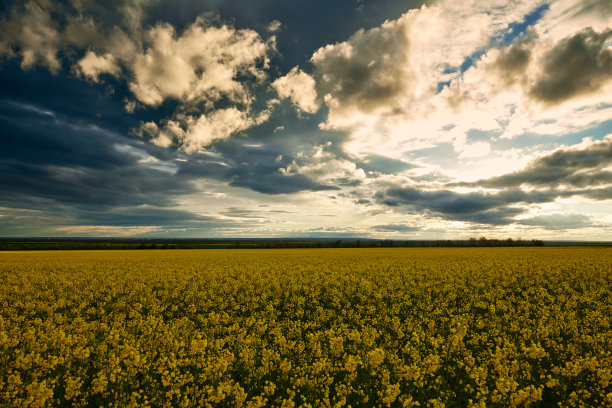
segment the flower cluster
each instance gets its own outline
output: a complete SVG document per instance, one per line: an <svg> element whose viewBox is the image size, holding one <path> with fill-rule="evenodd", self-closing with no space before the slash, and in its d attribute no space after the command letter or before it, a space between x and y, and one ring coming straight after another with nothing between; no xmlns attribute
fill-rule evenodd
<svg viewBox="0 0 612 408"><path fill-rule="evenodd" d="M439 249L216 250L5 253L0 258L0 406L17 407L350 407L612 407L612 253L607 249L585 248Z"/></svg>

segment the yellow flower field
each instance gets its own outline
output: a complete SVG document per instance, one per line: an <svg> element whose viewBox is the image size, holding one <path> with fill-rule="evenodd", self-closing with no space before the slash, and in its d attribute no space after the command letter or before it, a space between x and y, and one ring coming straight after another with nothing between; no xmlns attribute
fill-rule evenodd
<svg viewBox="0 0 612 408"><path fill-rule="evenodd" d="M430 248L426 249L212 250L0 252L0 406L7 407L379 407L612 407L612 251L608 248Z"/></svg>

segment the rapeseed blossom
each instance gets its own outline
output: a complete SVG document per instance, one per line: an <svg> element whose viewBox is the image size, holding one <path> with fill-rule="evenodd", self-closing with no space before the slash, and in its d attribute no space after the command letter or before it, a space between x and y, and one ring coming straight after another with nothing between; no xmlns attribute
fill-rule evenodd
<svg viewBox="0 0 612 408"><path fill-rule="evenodd" d="M105 407L287 407L612 407L612 287L612 254L608 249L547 248L471 249L402 249L146 251L3 253L0 259L0 407L100 406Z"/></svg>

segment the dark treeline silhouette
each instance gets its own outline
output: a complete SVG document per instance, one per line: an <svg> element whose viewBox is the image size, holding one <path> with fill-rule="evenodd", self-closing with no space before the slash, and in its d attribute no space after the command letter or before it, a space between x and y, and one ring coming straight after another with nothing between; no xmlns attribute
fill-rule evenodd
<svg viewBox="0 0 612 408"><path fill-rule="evenodd" d="M237 242L231 245L230 248L353 248L400 247L506 247L529 246L544 246L544 241L535 239L530 240L514 239L510 238L501 240L499 239L488 239L482 236L480 239L472 238L468 240L430 240L426 241L386 240L328 240L306 241L276 240L253 242Z"/></svg>
<svg viewBox="0 0 612 408"><path fill-rule="evenodd" d="M221 249L230 248L253 249L282 248L365 248L388 247L505 247L528 246L543 246L544 242L540 240L504 239L489 239L483 237L466 240L404 240L346 239L318 239L314 238L304 239L110 239L96 238L92 239L82 238L78 239L66 238L40 238L24 239L10 238L0 239L0 250L66 250L143 249Z"/></svg>
<svg viewBox="0 0 612 408"><path fill-rule="evenodd" d="M128 239L96 238L92 239L82 238L78 239L66 238L36 238L34 239L0 239L0 250L107 250L130 249L192 249L227 248L235 241L223 240L214 240L172 239Z"/></svg>

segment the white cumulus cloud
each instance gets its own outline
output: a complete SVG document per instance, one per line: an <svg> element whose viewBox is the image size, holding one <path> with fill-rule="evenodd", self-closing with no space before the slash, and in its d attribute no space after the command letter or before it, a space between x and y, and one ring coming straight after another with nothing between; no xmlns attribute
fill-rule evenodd
<svg viewBox="0 0 612 408"><path fill-rule="evenodd" d="M249 96L243 85L235 78L240 74L250 74L256 76L264 76L263 71L257 67L257 62L263 62L267 47L258 34L251 30L237 30L227 26L217 27L206 26L205 20L199 19L180 35L177 35L173 27L166 24L158 24L147 32L148 44L146 50L135 57L131 66L134 76L130 84L130 89L140 101L148 105L157 105L169 98L188 101L197 100L216 100L225 95L236 102L244 100Z"/></svg>
<svg viewBox="0 0 612 408"><path fill-rule="evenodd" d="M120 68L117 64L113 55L109 53L99 56L92 51L88 51L86 55L77 63L77 71L82 75L96 82L97 82L100 74L110 74L116 77L121 72Z"/></svg>
<svg viewBox="0 0 612 408"><path fill-rule="evenodd" d="M312 180L321 183L344 184L364 180L366 175L363 169L357 167L355 163L349 160L338 157L325 149L331 146L331 142L327 142L327 144L314 146L310 155L302 154L285 167L279 169L280 173L287 174L298 173L307 176Z"/></svg>
<svg viewBox="0 0 612 408"><path fill-rule="evenodd" d="M169 147L175 144L182 150L188 153L200 151L215 142L228 139L231 135L261 123L267 119L267 111L256 117L251 116L235 107L228 108L215 110L207 114L202 114L198 116L181 116L165 121L161 127L153 122L147 122L141 125L138 133L142 136L148 136L153 144L163 147Z"/></svg>
<svg viewBox="0 0 612 408"><path fill-rule="evenodd" d="M317 93L315 87L315 80L309 75L295 66L288 74L275 80L272 85L277 92L280 98L289 98L297 108L308 113L315 113L319 108L319 104L317 100Z"/></svg>

